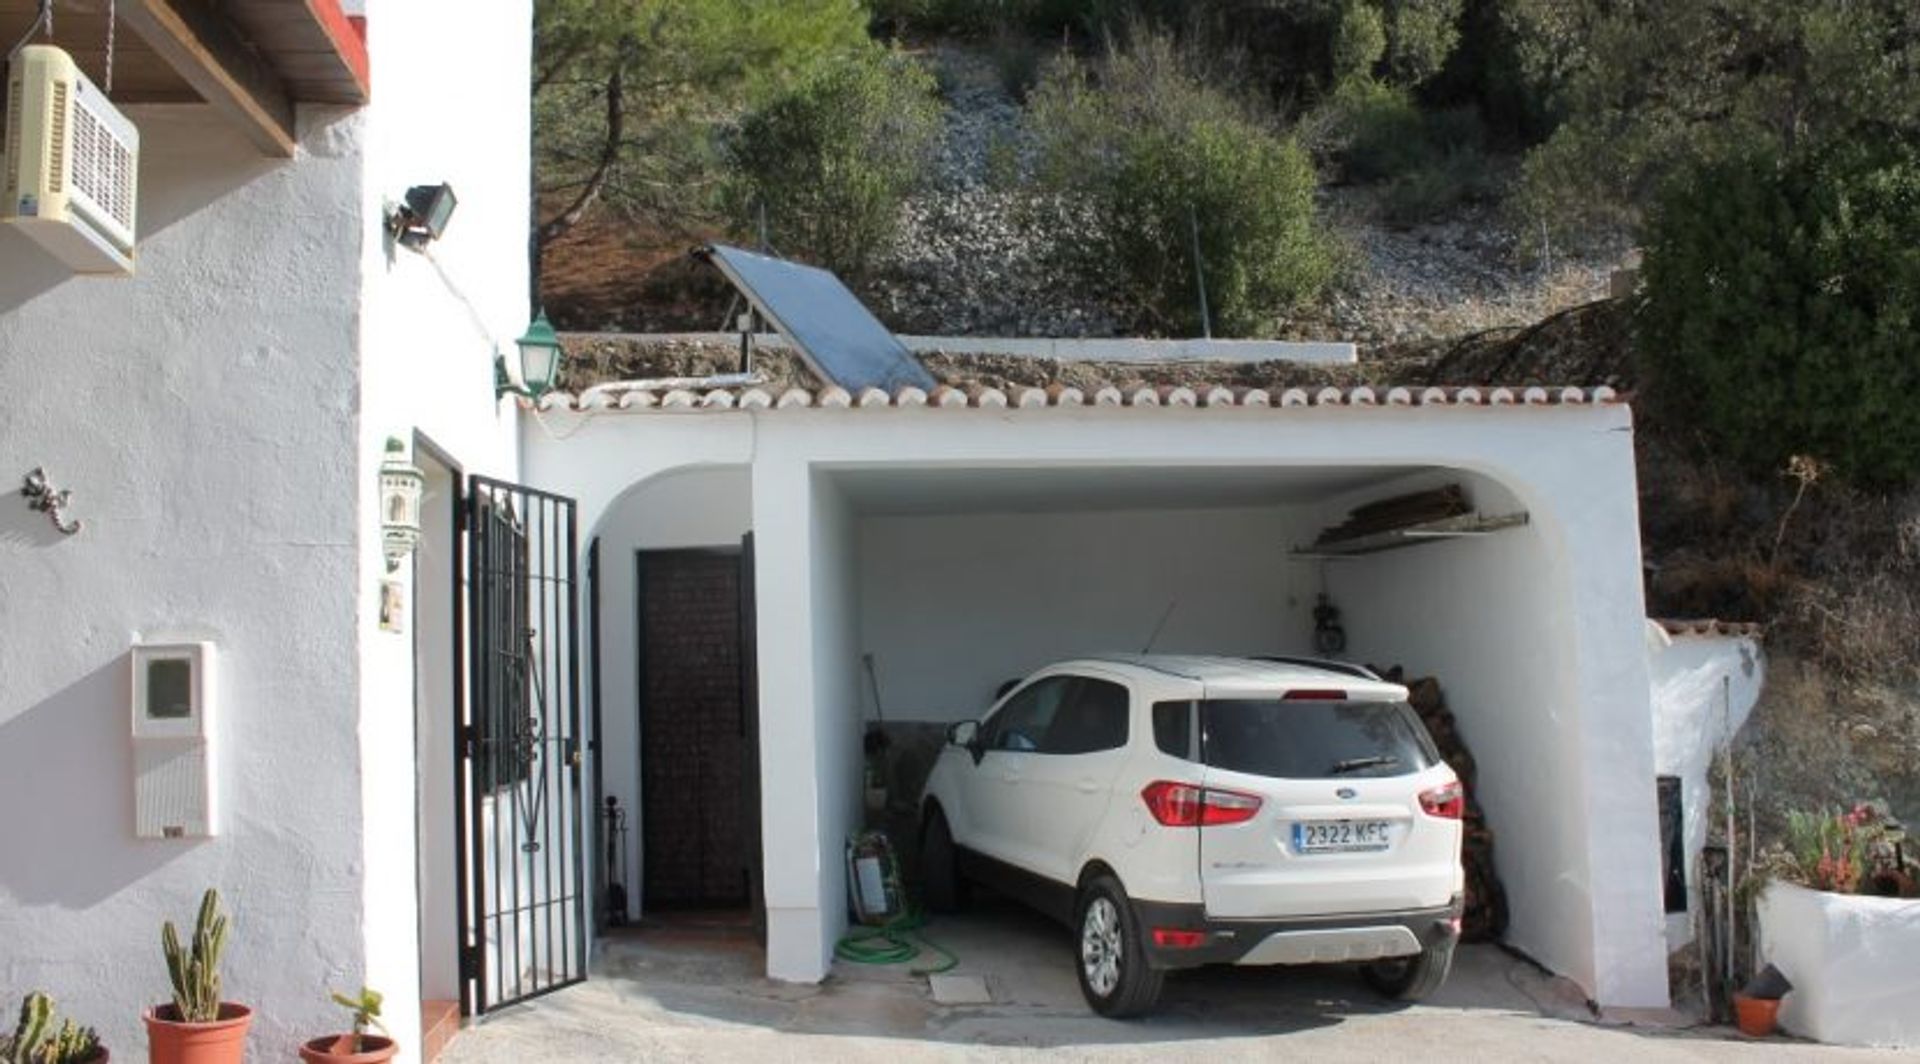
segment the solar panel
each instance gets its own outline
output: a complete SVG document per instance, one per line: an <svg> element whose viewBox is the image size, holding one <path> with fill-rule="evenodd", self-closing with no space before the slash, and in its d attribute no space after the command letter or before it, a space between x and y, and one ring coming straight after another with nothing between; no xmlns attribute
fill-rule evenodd
<svg viewBox="0 0 1920 1064"><path fill-rule="evenodd" d="M820 378L856 394L870 386L890 393L909 386L930 390L939 383L832 272L724 245L715 244L696 249L695 255L715 265L762 317L793 345L809 366Z"/></svg>

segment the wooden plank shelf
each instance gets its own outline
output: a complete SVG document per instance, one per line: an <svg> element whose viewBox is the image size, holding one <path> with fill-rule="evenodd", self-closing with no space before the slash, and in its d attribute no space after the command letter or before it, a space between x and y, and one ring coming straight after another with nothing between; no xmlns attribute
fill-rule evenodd
<svg viewBox="0 0 1920 1064"><path fill-rule="evenodd" d="M1487 536L1503 530L1528 525L1530 518L1526 511L1494 515L1470 513L1355 536L1293 549L1292 555L1299 558L1342 559L1405 548L1436 541Z"/></svg>

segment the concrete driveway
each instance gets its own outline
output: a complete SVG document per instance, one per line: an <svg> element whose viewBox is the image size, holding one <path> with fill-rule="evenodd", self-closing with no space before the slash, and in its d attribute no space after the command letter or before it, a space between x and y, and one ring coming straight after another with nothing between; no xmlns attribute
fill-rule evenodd
<svg viewBox="0 0 1920 1064"><path fill-rule="evenodd" d="M947 1006L934 1002L927 980L905 970L840 963L822 986L785 985L764 979L760 951L737 931L672 928L628 933L603 942L591 982L497 1014L463 1032L441 1059L448 1064L518 1064L537 1061L570 1062L832 1060L839 1064L868 1061L1058 1059L1227 1061L1288 1059L1379 1062L1416 1056L1466 1060L1591 1061L1618 1058L1653 1061L1913 1059L1902 1054L1830 1048L1779 1038L1755 1042L1724 1029L1687 1028L1676 1017L1661 1025L1607 1024L1593 1017L1575 988L1494 947L1464 948L1446 987L1429 1002L1413 1007L1384 1004L1348 969L1208 969L1171 976L1158 1013L1145 1021L1104 1021L1086 1010L1074 979L1068 932L1010 903L991 903L931 925L926 933L960 957L955 974L982 977L992 1003Z"/></svg>

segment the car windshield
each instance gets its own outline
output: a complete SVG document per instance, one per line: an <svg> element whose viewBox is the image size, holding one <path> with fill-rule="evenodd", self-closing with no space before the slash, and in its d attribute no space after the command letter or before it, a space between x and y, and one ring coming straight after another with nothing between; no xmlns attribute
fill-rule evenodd
<svg viewBox="0 0 1920 1064"><path fill-rule="evenodd" d="M1231 771L1277 778L1299 779L1398 776L1421 771L1438 762L1437 752L1412 709L1403 703L1219 699L1201 701L1202 759L1207 765Z"/></svg>

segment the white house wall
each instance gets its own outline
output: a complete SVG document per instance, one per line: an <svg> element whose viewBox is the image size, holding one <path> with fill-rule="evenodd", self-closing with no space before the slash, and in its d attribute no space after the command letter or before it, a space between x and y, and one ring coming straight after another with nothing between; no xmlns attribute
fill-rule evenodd
<svg viewBox="0 0 1920 1064"><path fill-rule="evenodd" d="M127 1056L139 1052L139 1008L166 997L156 932L161 918L189 919L202 888L221 887L236 922L226 981L232 996L257 1006L254 1049L269 1057L340 1021L325 991L366 982L388 991L388 1018L409 1052L417 1052L412 636L378 632L379 531L375 476L385 438L427 432L471 472L514 473L514 416L492 400L491 354L526 324L528 5L379 0L369 5L374 104L357 111L302 106L295 159L266 159L206 106L130 107L143 135L140 267L132 280L72 279L11 230L0 230L0 355L16 406L0 424L0 450L71 489L85 532L63 539L19 500L0 508L0 773L9 802L29 793L39 816L0 819L0 888L0 983L44 987ZM210 638L220 650L222 835L209 841L133 839L126 647L141 638ZM454 182L462 203L433 260L384 246L383 201L439 180ZM429 47L453 24L460 47Z"/></svg>
<svg viewBox="0 0 1920 1064"><path fill-rule="evenodd" d="M548 431L524 436L527 476L580 499L590 525L628 485L684 464L751 464L759 612L763 798L770 975L817 980L828 968L831 943L847 918L836 864L841 860L840 803L821 788L857 787L857 732L845 727L845 690L858 674L858 648L843 645L837 575L817 571L816 553L840 537L828 512L845 504L813 490L816 474L872 469L954 468L1452 466L1507 485L1533 515L1543 590L1520 600L1544 607L1558 651L1570 728L1553 736L1577 770L1566 781L1579 808L1565 824L1586 856L1567 873L1604 869L1548 888L1569 895L1565 970L1606 1005L1657 1005L1667 1001L1657 847L1622 843L1657 837L1630 422L1625 407L1432 407L1292 406L1283 408L797 409L689 413L547 412ZM821 743L844 748L846 778L821 781Z"/></svg>
<svg viewBox="0 0 1920 1064"><path fill-rule="evenodd" d="M1090 653L1141 650L1165 616L1155 651L1248 654L1307 651L1312 589L1294 584L1311 573L1287 557L1298 516L1293 508L1265 507L959 515L866 516L859 523L861 650L874 656L885 717L891 721L950 721L977 718L990 704L1001 683L1063 658Z"/></svg>
<svg viewBox="0 0 1920 1064"><path fill-rule="evenodd" d="M291 1047L298 1035L335 1018L323 992L360 968L365 909L355 613L362 588L360 546L356 341L365 116L303 107L299 159L268 161L208 107L132 107L143 134L140 271L128 280L72 279L12 231L0 226L0 367L10 390L0 432L6 483L0 489L0 843L0 987L45 989L128 1060L141 1055L140 1011L170 993L158 941L160 920L190 921L202 890L220 887L234 922L225 977L228 994L257 1007L255 1048ZM201 841L134 838L128 646L138 639L210 639L218 647L221 835ZM82 533L62 538L16 494L19 476L39 464L72 496Z"/></svg>
<svg viewBox="0 0 1920 1064"><path fill-rule="evenodd" d="M417 904L414 634L384 632L378 627L379 581L387 575L380 547L377 473L389 435L410 443L417 431L431 439L468 473L514 480L518 471L515 407L494 401L492 365L496 352L509 351L529 320L527 226L531 7L529 0L477 4L455 0L371 0L367 8L373 92L357 233L362 285L360 417L355 451L361 534L355 580L361 674L360 744L362 801L369 812L361 852L365 983L388 992L388 1025L400 1035L403 1054L418 1054L421 929ZM459 201L444 235L423 254L391 246L381 231L383 217L410 185L451 183ZM334 979L353 986L362 975L347 968ZM435 834L453 831L453 824L429 824ZM411 576L411 560L395 577Z"/></svg>

